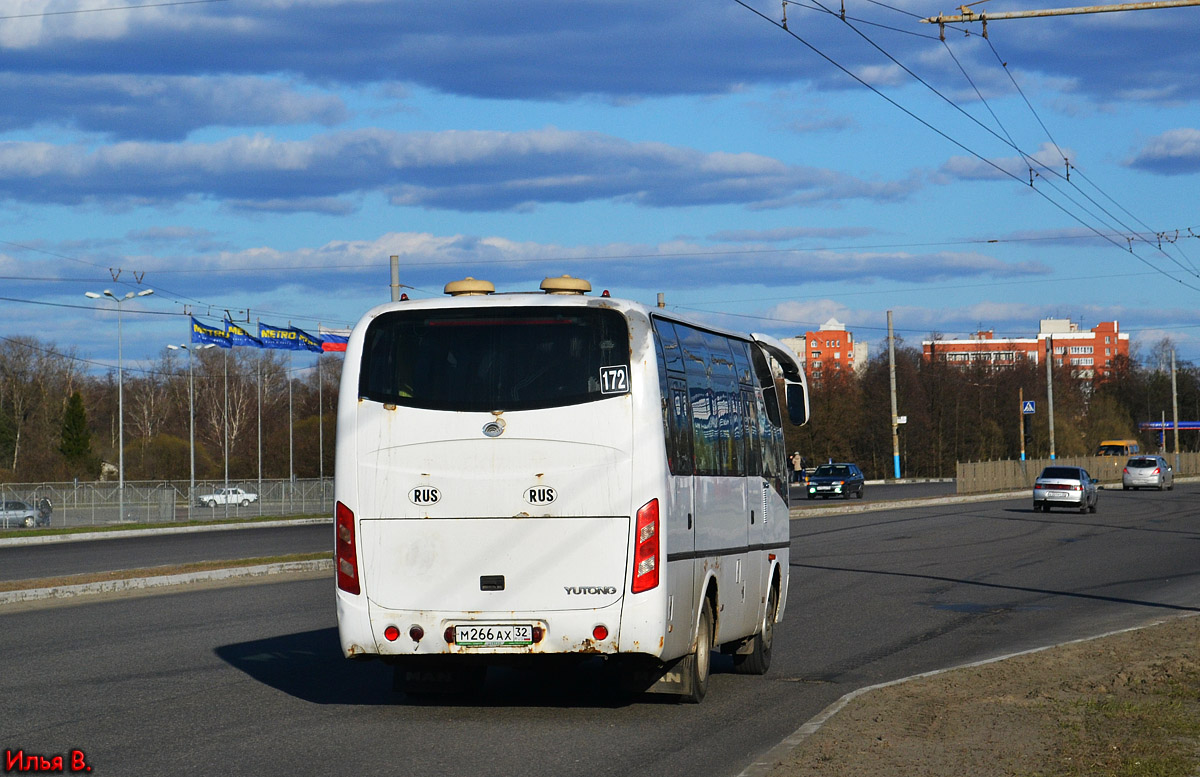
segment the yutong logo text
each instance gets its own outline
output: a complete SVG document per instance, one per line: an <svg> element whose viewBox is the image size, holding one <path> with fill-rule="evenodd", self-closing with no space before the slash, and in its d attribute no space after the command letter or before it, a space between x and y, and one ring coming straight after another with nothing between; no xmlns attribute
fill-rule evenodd
<svg viewBox="0 0 1200 777"><path fill-rule="evenodd" d="M574 586L570 587L563 587L568 595L582 595L615 594L618 590L612 586Z"/></svg>

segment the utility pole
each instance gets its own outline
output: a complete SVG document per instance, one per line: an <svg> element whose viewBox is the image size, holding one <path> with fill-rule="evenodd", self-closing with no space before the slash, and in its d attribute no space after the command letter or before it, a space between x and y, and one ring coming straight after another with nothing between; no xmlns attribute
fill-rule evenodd
<svg viewBox="0 0 1200 777"><path fill-rule="evenodd" d="M1049 429L1049 457L1052 461L1056 458L1054 425L1053 382L1052 364L1053 366L1053 340L1052 335L1047 335L1047 359L1046 363L1047 381L1047 397Z"/></svg>
<svg viewBox="0 0 1200 777"><path fill-rule="evenodd" d="M892 312L890 309L887 313L889 361L891 408L891 421L894 468L894 477L898 480L901 474L898 435L898 429L899 421L897 409L897 398L895 364L894 341Z"/></svg>
<svg viewBox="0 0 1200 777"><path fill-rule="evenodd" d="M391 282L390 288L391 290L391 302L398 302L400 299L399 262L398 254L390 256Z"/></svg>
<svg viewBox="0 0 1200 777"><path fill-rule="evenodd" d="M1172 349L1171 358L1171 373L1174 437L1175 470L1178 472L1180 465L1179 434L1178 407L1176 375L1176 354L1174 349Z"/></svg>

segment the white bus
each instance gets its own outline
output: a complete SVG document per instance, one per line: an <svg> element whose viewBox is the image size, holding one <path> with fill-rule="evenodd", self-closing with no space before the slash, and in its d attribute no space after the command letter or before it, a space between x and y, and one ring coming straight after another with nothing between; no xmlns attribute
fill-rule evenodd
<svg viewBox="0 0 1200 777"><path fill-rule="evenodd" d="M512 661L528 665L545 655L604 656L636 690L673 693L696 703L707 693L712 648L732 654L736 671L761 675L770 664L774 625L784 613L789 575L788 483L780 402L797 425L808 420L808 396L800 364L785 345L765 335L724 332L630 301L588 296L588 282L563 276L542 282L542 293L494 294L490 283L468 279L446 285L450 298L388 303L370 310L354 328L347 345L338 412L335 489L336 605L341 646L347 658L382 657L395 665L398 688L430 691L421 681L449 676L479 682L487 665Z"/></svg>

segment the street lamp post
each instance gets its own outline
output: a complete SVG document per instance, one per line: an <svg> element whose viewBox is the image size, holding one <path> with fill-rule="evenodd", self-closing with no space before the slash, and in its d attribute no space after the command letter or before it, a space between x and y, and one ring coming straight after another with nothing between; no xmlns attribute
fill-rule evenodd
<svg viewBox="0 0 1200 777"><path fill-rule="evenodd" d="M195 471L194 394L193 361L192 355L194 350L203 350L216 347L216 344L209 343L200 345L189 346L185 344L177 345L170 345L166 347L171 350L186 350L188 354L188 380L189 402L189 433L190 485L188 495L189 512L195 492Z"/></svg>
<svg viewBox="0 0 1200 777"><path fill-rule="evenodd" d="M147 289L137 292L130 291L123 296L118 296L108 289L104 289L103 294L92 292L85 292L85 296L92 299L99 299L105 296L112 298L116 305L117 310L118 332L118 428L119 480L118 496L119 504L119 520L124 520L124 487L125 483L124 472L123 415L123 367L121 313L123 302L132 298L148 296L154 293L152 289Z"/></svg>

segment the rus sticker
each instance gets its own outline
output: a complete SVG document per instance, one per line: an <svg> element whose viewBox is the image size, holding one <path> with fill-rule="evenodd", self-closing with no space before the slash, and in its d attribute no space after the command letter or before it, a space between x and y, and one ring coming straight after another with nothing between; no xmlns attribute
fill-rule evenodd
<svg viewBox="0 0 1200 777"><path fill-rule="evenodd" d="M529 504L537 506L548 505L554 502L557 497L556 491L553 487L547 486L534 486L525 490L524 498Z"/></svg>
<svg viewBox="0 0 1200 777"><path fill-rule="evenodd" d="M436 504L440 501L440 491L436 487L428 486L420 486L412 489L409 493L409 498L412 503L419 506L428 506Z"/></svg>

